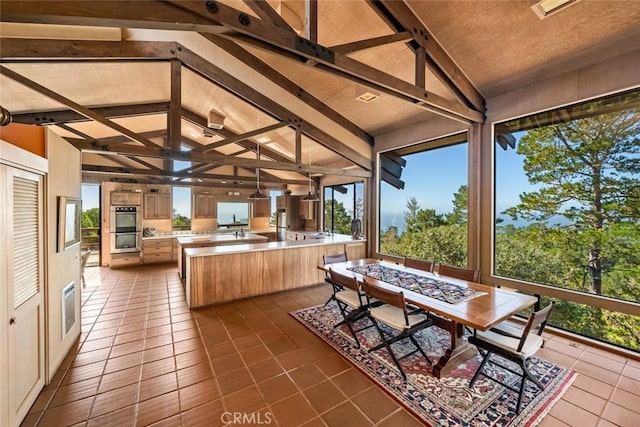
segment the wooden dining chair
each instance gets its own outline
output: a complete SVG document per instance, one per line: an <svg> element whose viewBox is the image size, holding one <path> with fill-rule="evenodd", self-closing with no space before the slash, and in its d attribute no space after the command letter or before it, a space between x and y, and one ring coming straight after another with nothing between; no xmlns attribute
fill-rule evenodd
<svg viewBox="0 0 640 427"><path fill-rule="evenodd" d="M478 282L480 275L480 270L472 270L443 264L439 264L436 268L436 272L440 275L446 276L468 281Z"/></svg>
<svg viewBox="0 0 640 427"><path fill-rule="evenodd" d="M402 291L394 292L372 284L366 276L363 285L368 304L374 298L386 304L379 306L370 306L367 313L378 332L382 342L367 351L372 352L385 347L391 356L405 381L407 376L398 361L419 351L431 366L431 361L416 340L413 334L422 329L432 326L432 320L424 313L409 313L406 302ZM407 338L416 346L416 350L398 357L392 349L391 344ZM380 328L379 321L400 333L394 336L389 336Z"/></svg>
<svg viewBox="0 0 640 427"><path fill-rule="evenodd" d="M334 296L342 315L343 320L334 325L334 329L344 324L346 324L353 337L357 347L360 348L360 344L355 333L372 326L371 325L354 331L352 324L366 315L367 311L367 306L365 302L365 298L361 291L360 285L357 279L353 276L344 275L330 268L329 270L330 278L333 283L334 289L341 288L342 290L335 292Z"/></svg>
<svg viewBox="0 0 640 427"><path fill-rule="evenodd" d="M346 252L330 255L323 255L323 264L325 265L348 261ZM325 281L332 286L332 294L329 298L325 303L324 306L328 304L333 300L335 300L335 293L343 289L340 287L336 288L328 273L325 276Z"/></svg>
<svg viewBox="0 0 640 427"><path fill-rule="evenodd" d="M419 260L419 259L404 257L404 266L408 268L412 268L421 270L429 272L433 272L434 264L429 261Z"/></svg>
<svg viewBox="0 0 640 427"><path fill-rule="evenodd" d="M540 382L529 370L527 366L529 359L543 346L544 341L541 335L553 310L553 302L540 311L531 313L526 324L519 335L509 333L501 328L493 328L487 331L475 331L473 335L468 338L469 343L475 345L484 357L478 369L471 380L469 386L473 387L474 383L481 374L513 391L518 393L518 399L516 413L520 414L526 380L531 380L541 391L545 388ZM520 387L517 389L490 375L484 369L487 362L521 376ZM522 371L518 372L489 358L494 354L517 364Z"/></svg>

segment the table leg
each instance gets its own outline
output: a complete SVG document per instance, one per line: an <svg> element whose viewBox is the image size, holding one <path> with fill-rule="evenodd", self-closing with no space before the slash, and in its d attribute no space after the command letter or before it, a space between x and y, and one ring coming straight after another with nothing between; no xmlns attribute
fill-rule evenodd
<svg viewBox="0 0 640 427"><path fill-rule="evenodd" d="M446 349L444 354L432 368L432 372L435 377L440 378L444 377L454 368L459 364L473 357L477 352L476 347L469 344L464 337L464 326L454 321L437 316L432 315L433 324L450 332L451 338L450 347Z"/></svg>

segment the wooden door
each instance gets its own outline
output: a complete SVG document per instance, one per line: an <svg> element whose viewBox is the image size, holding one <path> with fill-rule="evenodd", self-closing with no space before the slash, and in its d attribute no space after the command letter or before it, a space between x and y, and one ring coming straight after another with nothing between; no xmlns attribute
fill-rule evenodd
<svg viewBox="0 0 640 427"><path fill-rule="evenodd" d="M2 175L6 176L3 192L5 196L3 206L5 217L3 224L7 250L5 255L7 292L6 305L7 336L6 355L8 386L7 392L8 414L8 426L19 425L42 389L45 380L44 341L45 337L44 324L43 259L44 252L42 176L12 167L0 165Z"/></svg>

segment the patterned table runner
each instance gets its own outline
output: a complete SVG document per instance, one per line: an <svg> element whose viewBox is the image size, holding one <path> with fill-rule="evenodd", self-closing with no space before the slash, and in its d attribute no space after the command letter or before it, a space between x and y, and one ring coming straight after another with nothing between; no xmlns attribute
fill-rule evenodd
<svg viewBox="0 0 640 427"><path fill-rule="evenodd" d="M431 297L450 304L455 304L486 294L486 292L479 291L435 279L422 276L405 271L396 269L378 264L368 264L363 266L351 267L347 267L350 271L386 282L387 283Z"/></svg>

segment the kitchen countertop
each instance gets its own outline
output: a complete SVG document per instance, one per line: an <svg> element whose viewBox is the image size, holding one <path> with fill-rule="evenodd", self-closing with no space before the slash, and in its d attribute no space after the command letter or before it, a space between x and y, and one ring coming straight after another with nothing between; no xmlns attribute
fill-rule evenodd
<svg viewBox="0 0 640 427"><path fill-rule="evenodd" d="M189 257L212 256L210 255L240 253L253 252L310 246L335 244L344 243L363 243L367 241L363 239L357 240L348 235L334 234L334 235L316 239L292 240L262 243L244 244L240 244L228 246L221 246L198 248L191 248L185 249L185 255Z"/></svg>
<svg viewBox="0 0 640 427"><path fill-rule="evenodd" d="M268 241L267 237L252 233L245 232L243 237L242 235L233 233L219 233L185 236L178 236L177 241L182 245L186 245L211 242L215 243L236 242L246 240L261 240Z"/></svg>
<svg viewBox="0 0 640 427"><path fill-rule="evenodd" d="M143 236L141 240L147 240L162 239L175 238L190 237L207 236L221 234L233 234L234 232L226 230L220 230L222 231L199 233L201 232L189 233L163 234L157 234L154 236ZM275 233L277 229L273 228L269 228L265 229L257 229L245 230L245 234L252 233Z"/></svg>

